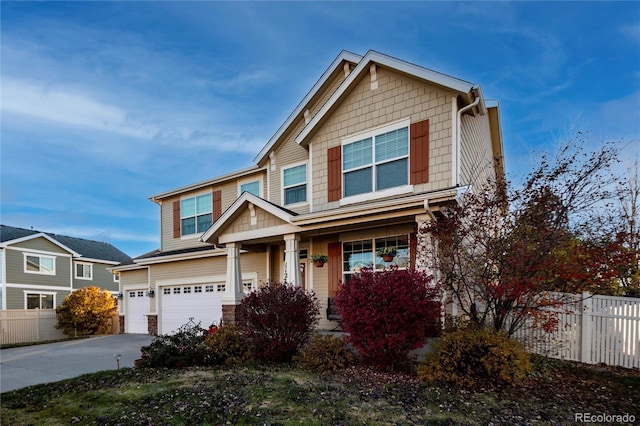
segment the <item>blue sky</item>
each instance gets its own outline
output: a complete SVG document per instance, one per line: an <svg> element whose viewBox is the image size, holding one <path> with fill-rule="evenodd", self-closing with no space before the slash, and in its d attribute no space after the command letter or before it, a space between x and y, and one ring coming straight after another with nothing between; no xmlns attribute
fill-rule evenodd
<svg viewBox="0 0 640 426"><path fill-rule="evenodd" d="M500 102L507 173L513 178L527 172L540 152L579 131L589 131L592 142L619 140L638 146L640 139L640 3L636 2L469 2L58 2L0 2L1 23L1 150L1 223L110 242L133 257L159 247L159 207L147 200L151 195L250 166L260 150L342 49L361 54L371 49L481 85L486 98Z"/></svg>

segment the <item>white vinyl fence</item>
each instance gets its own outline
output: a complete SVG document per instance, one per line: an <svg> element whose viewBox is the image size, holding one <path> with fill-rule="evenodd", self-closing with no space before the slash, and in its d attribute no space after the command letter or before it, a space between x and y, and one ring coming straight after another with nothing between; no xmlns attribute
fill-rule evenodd
<svg viewBox="0 0 640 426"><path fill-rule="evenodd" d="M57 321L55 309L29 309L25 310L0 310L0 344L9 344L29 342L35 342L62 339L66 337L62 331L55 328Z"/></svg>
<svg viewBox="0 0 640 426"><path fill-rule="evenodd" d="M522 342L529 351L550 357L578 361L591 364L602 363L613 366L620 366L630 368L640 368L640 298L632 298L583 294L559 294L560 298L567 301L561 308L554 309L558 315L559 325L555 332L549 333L536 329L523 328L516 333L515 337Z"/></svg>
<svg viewBox="0 0 640 426"><path fill-rule="evenodd" d="M29 309L25 310L0 310L0 345L23 343L38 342L63 339L67 337L61 330L55 328L57 321L55 309ZM117 314L111 320L111 333L116 335L119 331L119 322Z"/></svg>

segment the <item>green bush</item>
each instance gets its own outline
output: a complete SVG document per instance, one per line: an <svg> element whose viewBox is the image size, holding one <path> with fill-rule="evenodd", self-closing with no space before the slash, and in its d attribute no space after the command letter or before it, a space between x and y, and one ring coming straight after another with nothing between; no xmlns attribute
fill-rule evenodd
<svg viewBox="0 0 640 426"><path fill-rule="evenodd" d="M301 367L317 371L336 371L350 366L356 364L356 358L354 354L344 341L340 338L330 335L324 335L315 333L312 337L310 341L301 349L299 354L293 358Z"/></svg>
<svg viewBox="0 0 640 426"><path fill-rule="evenodd" d="M199 325L201 324L190 321L188 323L179 328L175 334L169 335L162 335L156 336L150 345L141 348L142 355L140 359L136 360L135 366L142 368L156 368L160 367L173 368L180 368L197 365L203 365L207 364L207 352L205 344L205 338L208 332Z"/></svg>
<svg viewBox="0 0 640 426"><path fill-rule="evenodd" d="M77 290L68 295L60 306L56 309L57 319L57 323L56 328L62 329L64 333L70 336L81 335L92 335L98 333L107 333L109 330L109 321L117 311L115 300L111 295L109 291L103 290L94 286L89 286Z"/></svg>
<svg viewBox="0 0 640 426"><path fill-rule="evenodd" d="M419 377L425 380L443 382L460 387L470 388L477 387L501 387L507 385L514 385L524 379L527 373L531 368L530 357L519 342L508 338L505 333L478 327L474 325L464 325L452 329L444 333L440 340L436 345L436 352L428 354L426 360L418 366L417 371Z"/></svg>
<svg viewBox="0 0 640 426"><path fill-rule="evenodd" d="M252 346L249 341L240 328L233 325L225 325L218 327L210 327L209 331L205 340L205 345L207 356L207 363L214 365L237 365L245 363L252 359L253 355Z"/></svg>

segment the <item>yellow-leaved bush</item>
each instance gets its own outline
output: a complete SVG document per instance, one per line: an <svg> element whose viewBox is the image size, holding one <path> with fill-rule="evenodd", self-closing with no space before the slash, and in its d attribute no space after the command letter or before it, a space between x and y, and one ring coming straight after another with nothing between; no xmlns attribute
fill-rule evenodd
<svg viewBox="0 0 640 426"><path fill-rule="evenodd" d="M57 319L57 328L62 329L64 333L70 336L74 336L99 334L108 332L110 325L109 321L117 312L117 308L115 300L109 291L93 286L89 286L74 291L66 297L61 305L56 309Z"/></svg>
<svg viewBox="0 0 640 426"><path fill-rule="evenodd" d="M508 338L506 334L469 324L465 324L446 331L436 345L435 353L428 354L424 362L417 366L417 375L423 380L442 382L465 388L482 387L501 387L507 385L514 385L523 380L531 369L530 356L519 342Z"/></svg>

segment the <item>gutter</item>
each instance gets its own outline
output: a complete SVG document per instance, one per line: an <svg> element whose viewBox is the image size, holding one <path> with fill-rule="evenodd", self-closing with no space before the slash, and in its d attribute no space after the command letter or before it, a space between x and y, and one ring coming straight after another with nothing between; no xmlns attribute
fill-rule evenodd
<svg viewBox="0 0 640 426"><path fill-rule="evenodd" d="M479 105L481 100L480 86L476 86L472 89L471 93L475 95L475 100L470 104L457 110L456 130L456 134L454 152L456 156L453 166L454 166L453 173L453 186L457 188L460 184L461 154L460 156L461 144L461 118L463 113ZM483 103L479 109L481 114L485 115L486 109Z"/></svg>

